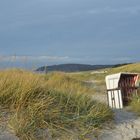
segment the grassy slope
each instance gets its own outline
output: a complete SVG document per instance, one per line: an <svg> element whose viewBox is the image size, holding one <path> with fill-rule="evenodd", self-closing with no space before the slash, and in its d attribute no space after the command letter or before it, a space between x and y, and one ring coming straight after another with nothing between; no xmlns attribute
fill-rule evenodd
<svg viewBox="0 0 140 140"><path fill-rule="evenodd" d="M136 64L131 64L123 66L116 68L114 68L108 71L109 72L113 73L120 72L133 72L140 73L140 63L134 63Z"/></svg>
<svg viewBox="0 0 140 140"><path fill-rule="evenodd" d="M117 73L122 72L129 72L136 73L140 73L140 63L134 63L136 64L131 64L115 68L109 69L104 69L108 72L104 74L91 74L91 70L90 72L81 73L73 75L71 76L77 78L81 80L96 80L94 79L101 81L99 84L101 85L99 86L104 85L105 85L105 84L104 80L106 75ZM139 88L138 93L139 96L134 98L131 103L130 105L133 111L139 114L140 116L140 90Z"/></svg>
<svg viewBox="0 0 140 140"><path fill-rule="evenodd" d="M78 79L82 81L95 80L101 81L103 82L105 78L105 76L110 74L122 72L131 72L140 73L140 63L134 63L136 64L131 64L115 68L112 68L100 70L98 71L106 71L106 73L91 73L94 71L82 72L77 73L73 73L69 74L72 75L70 76L76 79Z"/></svg>
<svg viewBox="0 0 140 140"><path fill-rule="evenodd" d="M93 93L97 96L101 95L101 94L105 95L106 93L106 89L105 76L111 74L122 72L129 72L140 73L140 63L134 63L136 64L131 64L123 66L118 67L116 68L112 68L100 70L101 72L105 71L105 73L94 73L94 71L83 72L75 73L70 73L70 76L75 79L79 79L81 81L90 81L92 82L91 86L94 91Z"/></svg>
<svg viewBox="0 0 140 140"><path fill-rule="evenodd" d="M90 95L88 94L90 91L89 87L88 87L81 82L71 78L67 75L63 73L54 73L47 75L40 75L20 70L9 70L7 71L0 71L0 107L7 111L9 117L8 122L9 126L16 134L21 140L41 140L46 139L47 135L54 138L57 137L62 137L59 139L74 139L73 137L77 137L75 139L80 139L84 138L86 134L92 132L101 126L108 120L112 117L112 113L110 109L106 105L98 103L92 99Z"/></svg>

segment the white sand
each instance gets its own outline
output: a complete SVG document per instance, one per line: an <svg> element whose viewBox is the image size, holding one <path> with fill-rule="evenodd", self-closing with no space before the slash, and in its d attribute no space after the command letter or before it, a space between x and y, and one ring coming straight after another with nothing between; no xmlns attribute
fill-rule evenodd
<svg viewBox="0 0 140 140"><path fill-rule="evenodd" d="M7 131L1 131L0 129L0 140L19 140L15 135Z"/></svg>
<svg viewBox="0 0 140 140"><path fill-rule="evenodd" d="M121 110L114 110L115 116L115 120L114 129L104 129L99 137L99 139L97 140L132 140L134 138L140 138L140 118L135 115L134 113L126 111L125 109Z"/></svg>

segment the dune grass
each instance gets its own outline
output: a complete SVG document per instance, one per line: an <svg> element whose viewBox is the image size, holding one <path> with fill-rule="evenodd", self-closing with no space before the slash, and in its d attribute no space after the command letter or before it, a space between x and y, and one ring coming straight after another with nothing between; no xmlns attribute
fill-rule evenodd
<svg viewBox="0 0 140 140"><path fill-rule="evenodd" d="M140 89L138 89L138 96L137 96L133 98L131 103L130 104L131 110L138 114L140 117Z"/></svg>
<svg viewBox="0 0 140 140"><path fill-rule="evenodd" d="M46 140L46 138L50 138L54 139L60 137L66 139L72 139L72 137L77 137L74 139L82 139L88 134L92 132L102 126L104 122L109 121L112 117L112 111L105 105L94 101L88 93L92 91L81 82L75 80L63 73L54 73L46 75L40 75L33 73L25 71L19 70L8 70L6 71L0 71L0 107L7 111L8 117L8 125L11 130L22 140Z"/></svg>
<svg viewBox="0 0 140 140"><path fill-rule="evenodd" d="M138 114L139 116L140 114L140 96L136 97L132 100L132 101L130 105L131 106L131 110Z"/></svg>
<svg viewBox="0 0 140 140"><path fill-rule="evenodd" d="M70 73L71 78L78 79L80 81L89 81L93 80L96 81L100 81L97 83L99 86L104 84L105 86L105 76L107 76L107 75L116 73L125 72L140 73L140 63L133 63L135 64L130 64L114 68L108 68L100 70L98 71L107 71L104 73L94 73L94 71L79 72L77 73Z"/></svg>
<svg viewBox="0 0 140 140"><path fill-rule="evenodd" d="M134 64L130 64L122 66L115 68L109 69L108 72L110 73L114 73L125 72L129 72L140 73L140 63L132 63Z"/></svg>

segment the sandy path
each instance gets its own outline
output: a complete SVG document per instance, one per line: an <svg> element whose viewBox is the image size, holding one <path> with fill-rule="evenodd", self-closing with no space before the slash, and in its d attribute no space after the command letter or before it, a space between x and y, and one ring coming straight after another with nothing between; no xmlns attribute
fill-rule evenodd
<svg viewBox="0 0 140 140"><path fill-rule="evenodd" d="M140 117L139 117L135 114L129 111L128 111L124 108L125 109L117 110L118 109L112 111L114 111L114 123L112 124L112 128L107 128L103 130L102 131L100 135L97 140L132 140L134 138L140 138ZM100 102L106 103L107 105L107 99L105 94L101 94L97 93L93 96L93 99L98 100ZM94 138L93 140L95 140Z"/></svg>
<svg viewBox="0 0 140 140"><path fill-rule="evenodd" d="M0 140L19 140L16 136L11 133L7 131L0 131Z"/></svg>
<svg viewBox="0 0 140 140"><path fill-rule="evenodd" d="M139 117L135 114L131 112L126 110L127 109L117 110L117 109L112 111L114 111L114 122L112 128L108 128L104 129L98 139L99 140L132 140L134 138L140 138L140 117ZM107 100L106 95L97 94L93 96L93 98L101 102L106 103L107 103Z"/></svg>
<svg viewBox="0 0 140 140"><path fill-rule="evenodd" d="M121 110L114 110L115 116L114 124L113 129L104 129L99 137L99 139L97 140L132 140L134 138L140 138L140 118L135 115L134 113L126 111L125 109Z"/></svg>
<svg viewBox="0 0 140 140"><path fill-rule="evenodd" d="M112 111L114 111L114 122L111 127L112 128L108 128L108 127L102 130L100 135L97 140L133 140L133 138L140 138L140 117L124 108L125 109L117 110L118 109ZM106 94L104 90L105 89L101 87L99 92L97 92L93 95L93 99L98 100L98 101L103 103L108 104L107 102L107 98ZM96 84L96 83L91 82L94 84L95 84L94 86L96 86ZM99 88L100 87L95 87L95 88ZM94 138L93 140L95 140Z"/></svg>
<svg viewBox="0 0 140 140"><path fill-rule="evenodd" d="M8 130L7 123L8 119L7 121L8 116L7 118L8 115L5 110L4 112L2 108L0 108L0 112L1 110L0 115L1 115L0 120L0 140L19 140L17 137Z"/></svg>

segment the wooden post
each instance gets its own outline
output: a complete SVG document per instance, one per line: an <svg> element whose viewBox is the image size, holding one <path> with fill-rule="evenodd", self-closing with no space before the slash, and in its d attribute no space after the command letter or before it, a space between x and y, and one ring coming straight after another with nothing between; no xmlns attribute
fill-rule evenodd
<svg viewBox="0 0 140 140"><path fill-rule="evenodd" d="M47 74L47 66L45 66L45 74Z"/></svg>

